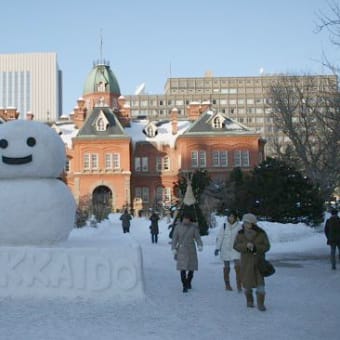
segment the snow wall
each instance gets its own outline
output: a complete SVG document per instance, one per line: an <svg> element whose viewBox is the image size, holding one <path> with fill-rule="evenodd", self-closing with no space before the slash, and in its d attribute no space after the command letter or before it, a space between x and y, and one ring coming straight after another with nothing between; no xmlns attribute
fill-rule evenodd
<svg viewBox="0 0 340 340"><path fill-rule="evenodd" d="M48 248L30 247L0 247L0 296L7 297L77 298L75 297L111 300L120 300L124 301L140 299L144 297L142 254L140 246L136 244L131 244L131 240L124 240L120 239L118 243L112 241L101 242L99 247L95 242L91 247L91 241L73 242L66 241L62 245Z"/></svg>

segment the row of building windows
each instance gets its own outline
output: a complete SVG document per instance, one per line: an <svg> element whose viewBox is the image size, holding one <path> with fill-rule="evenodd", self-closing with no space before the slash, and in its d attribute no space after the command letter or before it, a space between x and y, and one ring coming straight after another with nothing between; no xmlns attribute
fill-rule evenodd
<svg viewBox="0 0 340 340"><path fill-rule="evenodd" d="M211 155L211 166L218 168L227 168L229 165L229 155L228 151L223 150L221 151L213 151ZM207 168L207 154L205 150L191 151L191 168ZM238 167L249 167L250 163L249 150L235 150L233 153L233 166ZM83 157L83 170L99 170L99 154L95 153L85 153ZM106 170L116 170L120 169L120 153L105 153L105 163L104 165ZM134 162L134 168L135 172L149 172L149 157L135 157ZM166 157L156 157L156 172L170 171L170 159L167 155ZM65 168L69 171L69 163Z"/></svg>
<svg viewBox="0 0 340 340"><path fill-rule="evenodd" d="M191 151L191 168L207 168L207 152L203 150ZM250 155L248 150L234 150L233 153L233 166L238 167L249 167L250 163ZM213 167L229 167L229 158L228 151L222 150L224 151L213 151L211 155L212 162L211 165ZM135 157L135 166L134 168L136 172L149 172L149 157ZM168 156L164 157L156 157L156 171L160 172L170 170L170 160Z"/></svg>
<svg viewBox="0 0 340 340"><path fill-rule="evenodd" d="M162 106L174 106L172 105L178 106L189 105L192 100L185 100L181 99L173 100L172 99L166 100L158 100L160 101L150 99L148 100L131 100L131 107L135 107ZM221 105L257 105L270 104L270 99L264 98L241 98L237 99L212 99L212 104L216 105L220 104Z"/></svg>
<svg viewBox="0 0 340 340"><path fill-rule="evenodd" d="M250 158L248 150L235 150L233 153L233 161L234 161L233 165L236 167L249 167L250 163ZM191 166L194 168L203 168L207 167L207 158L206 151L200 150L198 151L192 151L191 156ZM229 165L228 159L229 159L228 155L228 151L212 151L212 167L228 167Z"/></svg>
<svg viewBox="0 0 340 340"><path fill-rule="evenodd" d="M172 199L171 192L171 188L167 187L166 188L162 187L157 187L156 190L156 196L155 198L157 202L162 202L166 204L170 204ZM139 198L142 199L143 203L149 203L150 201L150 188L148 187L136 187L135 190L135 198Z"/></svg>
<svg viewBox="0 0 340 340"><path fill-rule="evenodd" d="M211 155L211 167L229 167L229 156L228 151L222 150L220 151L213 151ZM207 153L203 150L191 151L191 168L207 168ZM250 163L250 156L248 150L235 150L233 153L233 166L238 167L249 167ZM83 156L83 170L99 170L99 154L95 153L85 153ZM121 168L120 159L120 153L105 153L105 170L117 170ZM134 170L137 172L149 172L149 157L135 157L134 162ZM156 157L156 172L170 171L170 159L167 155L166 157ZM67 165L66 170L69 170L69 165Z"/></svg>
<svg viewBox="0 0 340 340"><path fill-rule="evenodd" d="M83 166L84 170L95 170L99 169L99 155L96 153L85 153L83 157ZM106 153L105 156L105 169L109 170L113 170L120 169L120 154L118 153Z"/></svg>

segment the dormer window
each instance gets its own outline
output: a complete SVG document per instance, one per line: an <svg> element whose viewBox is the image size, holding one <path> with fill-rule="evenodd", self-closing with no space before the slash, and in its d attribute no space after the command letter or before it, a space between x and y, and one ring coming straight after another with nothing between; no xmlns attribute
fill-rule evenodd
<svg viewBox="0 0 340 340"><path fill-rule="evenodd" d="M212 122L213 129L214 128L222 128L222 120L220 116L218 116L214 118Z"/></svg>
<svg viewBox="0 0 340 340"><path fill-rule="evenodd" d="M104 120L101 118L100 117L97 121L97 131L104 131L106 130Z"/></svg>
<svg viewBox="0 0 340 340"><path fill-rule="evenodd" d="M147 129L147 134L149 137L153 137L155 136L155 132L153 127L151 126L150 125Z"/></svg>
<svg viewBox="0 0 340 340"><path fill-rule="evenodd" d="M156 136L157 134L157 126L153 123L152 122L148 124L143 131L146 136L151 138Z"/></svg>
<svg viewBox="0 0 340 340"><path fill-rule="evenodd" d="M100 111L100 112L95 122L95 125L96 131L106 131L109 125L109 123L103 111Z"/></svg>

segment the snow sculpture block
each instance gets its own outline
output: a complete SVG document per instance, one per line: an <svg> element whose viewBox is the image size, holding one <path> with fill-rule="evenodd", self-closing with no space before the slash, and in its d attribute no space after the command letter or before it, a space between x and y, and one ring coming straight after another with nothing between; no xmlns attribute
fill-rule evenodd
<svg viewBox="0 0 340 340"><path fill-rule="evenodd" d="M143 296L142 260L141 248L126 239L115 241L100 240L99 245L95 241L67 240L74 225L76 206L73 196L67 186L57 178L61 174L66 163L65 147L61 139L54 130L43 123L19 120L0 124L0 246L0 296L27 297L65 297L108 298L135 299Z"/></svg>
<svg viewBox="0 0 340 340"><path fill-rule="evenodd" d="M29 247L0 247L0 297L18 297L53 298L57 297L66 298L90 298L110 300L136 300L144 297L142 266L142 256L140 247L128 244L121 239L118 244L106 241L95 248L96 242L87 241L87 243L73 244L69 248L67 242L63 246L47 248Z"/></svg>
<svg viewBox="0 0 340 340"><path fill-rule="evenodd" d="M49 245L67 239L70 232L74 226L76 205L73 197L67 186L57 178L62 172L66 163L65 146L59 135L51 128L45 124L34 121L17 120L0 124L0 200L1 204L0 215L0 245Z"/></svg>

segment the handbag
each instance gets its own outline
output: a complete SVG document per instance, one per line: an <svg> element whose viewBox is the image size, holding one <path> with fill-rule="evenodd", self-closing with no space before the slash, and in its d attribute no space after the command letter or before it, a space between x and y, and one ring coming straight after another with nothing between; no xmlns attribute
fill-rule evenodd
<svg viewBox="0 0 340 340"><path fill-rule="evenodd" d="M275 268L271 262L265 259L265 257L259 259L257 264L260 274L264 277L268 277L274 274L276 270L275 269Z"/></svg>

